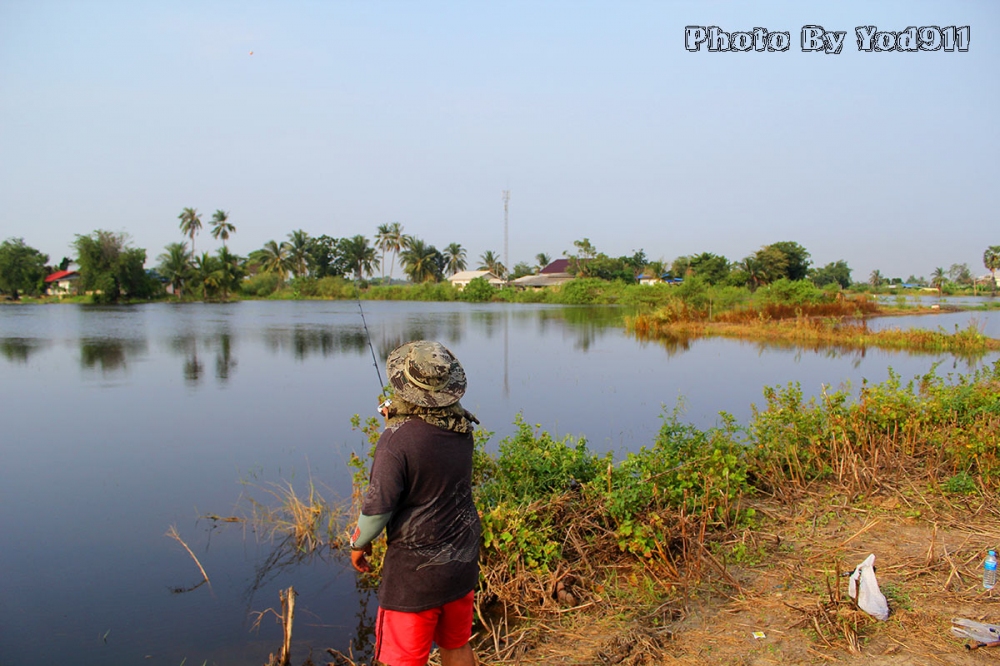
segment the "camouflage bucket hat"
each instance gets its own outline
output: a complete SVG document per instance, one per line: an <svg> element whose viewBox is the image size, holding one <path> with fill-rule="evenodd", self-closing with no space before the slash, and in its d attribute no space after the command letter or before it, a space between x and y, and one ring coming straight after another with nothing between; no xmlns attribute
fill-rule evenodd
<svg viewBox="0 0 1000 666"><path fill-rule="evenodd" d="M387 372L390 383L399 397L406 402L425 407L444 407L458 402L465 392L467 385L464 369L451 352L440 343L422 340L404 344L390 353L387 359Z"/></svg>

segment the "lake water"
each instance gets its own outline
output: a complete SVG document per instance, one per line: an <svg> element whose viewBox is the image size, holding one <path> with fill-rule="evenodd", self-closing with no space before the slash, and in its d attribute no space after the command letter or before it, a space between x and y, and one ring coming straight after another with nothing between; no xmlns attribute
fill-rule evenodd
<svg viewBox="0 0 1000 666"><path fill-rule="evenodd" d="M379 384L357 302L249 302L232 304L162 304L113 308L60 305L0 307L0 403L3 407L0 532L0 663L149 664L259 664L280 647L281 630L270 615L252 632L254 614L278 605L278 590L293 584L298 591L293 663L302 663L311 647L318 663L326 646L341 649L368 640L376 600L357 584L348 562L331 556L289 566L268 566L274 544L240 524L218 525L200 515L245 513L249 498L266 502L271 484L291 484L302 495L312 481L328 499L350 494L349 455L367 450L362 434L349 428L351 414L374 415ZM799 382L806 393L885 380L891 367L907 380L940 363L940 372L965 372L998 359L997 353L972 361L943 356L872 351L844 354L823 350L773 348L731 340L697 340L683 347L636 341L623 331L618 309L494 304L364 302L364 313L384 379L384 358L395 345L418 337L440 340L461 359L470 381L464 403L498 439L511 433L516 413L558 435L585 435L593 449L621 454L652 442L664 411L683 401L683 419L704 428L717 423L719 410L746 421L764 386ZM978 312L876 320L871 326L963 327L972 319L991 337L1000 337L1000 312ZM173 593L202 579L194 562L178 542L164 535L172 525L194 551L212 582L187 593Z"/></svg>

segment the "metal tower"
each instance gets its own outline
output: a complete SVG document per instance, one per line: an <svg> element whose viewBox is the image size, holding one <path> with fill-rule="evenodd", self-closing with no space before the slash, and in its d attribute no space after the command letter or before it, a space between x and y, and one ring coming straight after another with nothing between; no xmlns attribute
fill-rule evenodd
<svg viewBox="0 0 1000 666"><path fill-rule="evenodd" d="M508 211L510 195L510 190L503 190L502 195L504 206L504 240L503 263L505 271L504 279L506 281L510 271L508 252Z"/></svg>

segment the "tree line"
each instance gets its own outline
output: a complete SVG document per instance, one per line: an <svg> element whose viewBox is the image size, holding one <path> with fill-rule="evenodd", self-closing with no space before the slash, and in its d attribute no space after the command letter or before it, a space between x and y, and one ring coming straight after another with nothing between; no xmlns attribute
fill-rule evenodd
<svg viewBox="0 0 1000 666"><path fill-rule="evenodd" d="M289 280L340 277L362 282L376 278L392 283L397 262L404 277L412 283L438 282L470 267L466 249L455 241L440 249L418 237L406 234L398 221L379 225L372 239L360 234L348 237L313 236L300 229L288 233L285 240L270 240L244 258L229 251L228 241L237 231L227 211L218 208L212 216L210 234L223 245L214 253L195 251L197 234L205 227L196 208L186 207L178 214L179 230L186 240L168 244L157 258L156 268L146 270L146 250L132 246L128 234L99 230L87 235L77 235L72 245L76 258L63 258L59 264L50 266L48 256L25 244L22 238L11 238L0 244L0 293L15 300L22 294L36 296L45 293L45 277L76 262L78 269L77 292L94 294L96 302L151 298L165 291L179 297L226 299L254 280L263 284L248 290L253 293L284 288ZM866 286L878 288L890 283L928 284L923 278L887 278L878 270L873 271L866 282L852 283L850 266L842 259L820 267L813 266L807 249L794 241L769 243L739 261L709 252L676 257L672 262L649 260L642 248L630 255L613 257L600 251L585 237L563 253L571 276L635 282L640 276L681 280L695 278L709 284L757 288L781 280L809 280L819 287L835 285L839 288ZM533 264L521 261L510 271L490 249L481 255L475 267L509 280L538 272L553 260L546 252L538 253ZM934 270L929 284L942 291L947 285L976 286L968 264L954 264L947 271L940 266ZM1000 267L1000 244L986 248L982 261L993 277L991 289L996 290L996 272Z"/></svg>

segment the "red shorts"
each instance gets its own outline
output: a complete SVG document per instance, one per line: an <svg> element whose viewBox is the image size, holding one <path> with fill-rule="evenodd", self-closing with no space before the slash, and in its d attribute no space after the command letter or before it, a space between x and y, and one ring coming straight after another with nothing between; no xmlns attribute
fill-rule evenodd
<svg viewBox="0 0 1000 666"><path fill-rule="evenodd" d="M466 596L442 606L415 613L387 610L379 607L376 622L376 643L374 656L376 660L389 666L425 666L433 643L445 649L457 649L463 647L471 638L474 592L470 591Z"/></svg>

